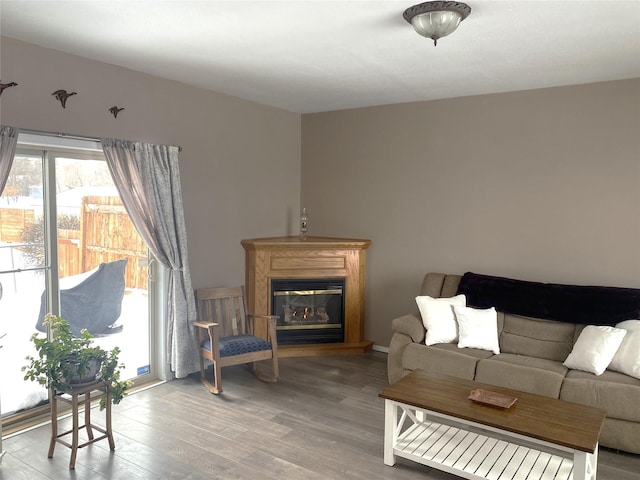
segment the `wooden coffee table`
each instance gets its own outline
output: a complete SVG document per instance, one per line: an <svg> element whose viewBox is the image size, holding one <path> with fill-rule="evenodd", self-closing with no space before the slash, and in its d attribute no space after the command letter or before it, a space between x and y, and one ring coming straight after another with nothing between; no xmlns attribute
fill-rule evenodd
<svg viewBox="0 0 640 480"><path fill-rule="evenodd" d="M598 441L605 415L603 410L564 401L450 377L434 377L417 370L385 389L379 396L385 399L384 463L392 467L399 456L467 479L532 480L596 480ZM468 397L475 388L517 397L515 404L507 409L490 406L472 401Z"/></svg>

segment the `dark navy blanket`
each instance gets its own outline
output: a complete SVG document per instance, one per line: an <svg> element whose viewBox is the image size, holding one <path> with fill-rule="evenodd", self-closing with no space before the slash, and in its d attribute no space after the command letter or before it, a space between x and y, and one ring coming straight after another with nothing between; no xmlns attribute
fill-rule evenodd
<svg viewBox="0 0 640 480"><path fill-rule="evenodd" d="M602 325L614 325L622 321L632 319L640 319L640 289L612 287L567 285L534 282L477 274L468 271L462 277L458 287L458 294L465 294L467 298L467 305L478 308L494 307L499 311L512 314L579 324Z"/></svg>

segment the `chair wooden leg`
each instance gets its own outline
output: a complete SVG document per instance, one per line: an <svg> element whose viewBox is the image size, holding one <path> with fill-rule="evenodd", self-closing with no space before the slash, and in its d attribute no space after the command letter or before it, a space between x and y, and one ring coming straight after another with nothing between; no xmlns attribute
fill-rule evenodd
<svg viewBox="0 0 640 480"><path fill-rule="evenodd" d="M205 378L205 374L206 366L204 360L204 359L201 354L199 359L200 363L200 376L202 382Z"/></svg>
<svg viewBox="0 0 640 480"><path fill-rule="evenodd" d="M214 363L213 368L213 373L214 379L213 383L206 377L206 373L204 363L201 359L201 373L200 378L201 382L207 389L211 393L216 395L222 392L220 377L221 377L220 372L221 369Z"/></svg>
<svg viewBox="0 0 640 480"><path fill-rule="evenodd" d="M214 386L217 391L217 393L221 393L223 391L222 386L221 372L221 368L218 362L214 362L213 367L214 382Z"/></svg>
<svg viewBox="0 0 640 480"><path fill-rule="evenodd" d="M272 366L273 376L276 382L279 378L279 372L278 357L276 356L274 356L272 360Z"/></svg>

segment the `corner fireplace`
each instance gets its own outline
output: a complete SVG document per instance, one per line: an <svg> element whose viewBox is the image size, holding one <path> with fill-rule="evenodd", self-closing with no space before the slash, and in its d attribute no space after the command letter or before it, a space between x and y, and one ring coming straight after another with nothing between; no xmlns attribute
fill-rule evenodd
<svg viewBox="0 0 640 480"><path fill-rule="evenodd" d="M278 343L282 345L290 345L344 342L344 300L345 282L344 278L332 279L315 279L272 279L271 284L272 301L271 302L272 310L271 314L279 317L277 323L277 335Z"/></svg>
<svg viewBox="0 0 640 480"><path fill-rule="evenodd" d="M278 350L278 356L283 357L334 354L361 354L371 350L373 343L364 337L364 323L366 251L371 242L361 239L309 236L303 241L296 235L294 236L245 239L241 243L245 251L245 278L248 311L261 315L274 315L274 297L272 293L272 282L291 279L329 280L333 282L337 279L344 282L343 301L341 308L343 312L341 340L320 342L304 339L316 343L301 343L293 344L286 338L285 329L280 329L279 339L284 335L284 342ZM256 324L256 334L267 339L268 332ZM329 328L318 328L328 334ZM312 328L307 328L305 333L311 333ZM334 330L331 335L338 336Z"/></svg>

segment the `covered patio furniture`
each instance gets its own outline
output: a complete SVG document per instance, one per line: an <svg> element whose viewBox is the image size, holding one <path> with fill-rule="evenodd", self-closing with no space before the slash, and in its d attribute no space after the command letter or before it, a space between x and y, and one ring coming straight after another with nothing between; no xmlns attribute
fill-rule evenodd
<svg viewBox="0 0 640 480"><path fill-rule="evenodd" d="M89 272L60 279L60 316L66 319L69 323L73 334L79 336L82 329L86 329L94 335L108 333L120 316L125 287L125 271L128 259L122 259L102 264ZM45 291L41 297L41 304L39 316L36 326L37 331L45 332L46 328L43 324L45 316L48 311Z"/></svg>

